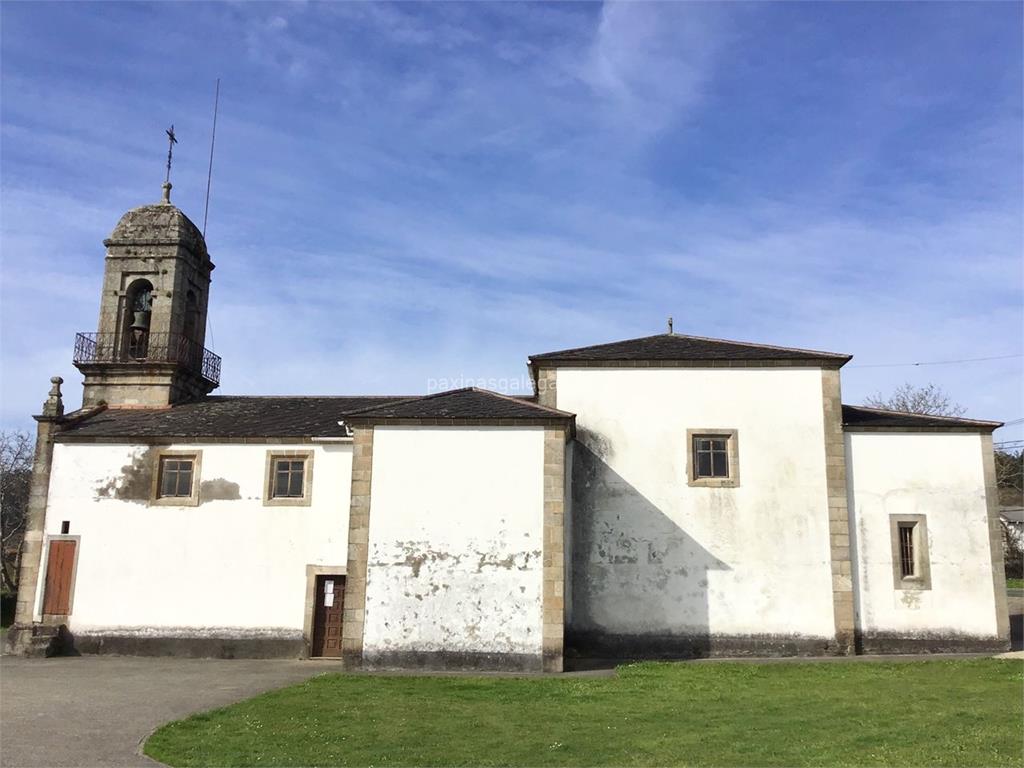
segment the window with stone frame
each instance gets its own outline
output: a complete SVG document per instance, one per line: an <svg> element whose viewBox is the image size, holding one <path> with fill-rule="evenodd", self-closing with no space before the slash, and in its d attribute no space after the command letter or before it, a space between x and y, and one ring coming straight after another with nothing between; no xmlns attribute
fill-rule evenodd
<svg viewBox="0 0 1024 768"><path fill-rule="evenodd" d="M687 430L687 474L688 484L693 487L735 487L739 485L738 431L734 429L724 429L709 428Z"/></svg>
<svg viewBox="0 0 1024 768"><path fill-rule="evenodd" d="M158 455L151 500L152 504L168 505L193 506L198 503L198 493L201 459L201 451L163 451Z"/></svg>
<svg viewBox="0 0 1024 768"><path fill-rule="evenodd" d="M304 494L304 479L306 462L304 458L276 458L274 461L271 494L271 498L301 498Z"/></svg>
<svg viewBox="0 0 1024 768"><path fill-rule="evenodd" d="M267 455L264 504L272 506L299 505L308 505L311 501L313 451L270 451Z"/></svg>
<svg viewBox="0 0 1024 768"><path fill-rule="evenodd" d="M894 588L898 590L930 590L930 564L928 534L925 515L918 514L890 515L891 548Z"/></svg>
<svg viewBox="0 0 1024 768"><path fill-rule="evenodd" d="M174 497L186 497L191 496L194 466L194 460L190 457L165 457L161 460L160 473L159 496L163 498Z"/></svg>

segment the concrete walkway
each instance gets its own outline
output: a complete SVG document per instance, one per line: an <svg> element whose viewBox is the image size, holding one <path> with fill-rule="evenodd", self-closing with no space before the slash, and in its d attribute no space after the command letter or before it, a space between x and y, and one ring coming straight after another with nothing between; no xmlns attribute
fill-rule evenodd
<svg viewBox="0 0 1024 768"><path fill-rule="evenodd" d="M195 712L222 706L270 689L287 686L322 673L340 671L340 665L332 662L289 660L216 660L88 656L71 658L31 659L4 656L0 658L0 765L5 767L54 766L153 766L158 764L139 754L139 743L160 725Z"/></svg>

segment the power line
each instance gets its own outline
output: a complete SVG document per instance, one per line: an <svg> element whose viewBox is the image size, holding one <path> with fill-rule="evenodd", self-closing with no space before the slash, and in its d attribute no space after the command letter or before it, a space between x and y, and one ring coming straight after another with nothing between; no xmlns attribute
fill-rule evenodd
<svg viewBox="0 0 1024 768"><path fill-rule="evenodd" d="M936 361L911 362L901 363L877 364L855 365L847 366L847 368L878 368L901 367L910 367L936 365L947 365L1009 359L1024 357L1024 354L1018 353L1008 355L976 358Z"/></svg>
<svg viewBox="0 0 1024 768"><path fill-rule="evenodd" d="M208 174L204 209L203 228L202 232L205 239L207 225L210 194L212 178L212 173L217 117L219 102L219 92L220 78L216 78L215 101L213 115L213 124L211 136L211 146L209 159Z"/></svg>

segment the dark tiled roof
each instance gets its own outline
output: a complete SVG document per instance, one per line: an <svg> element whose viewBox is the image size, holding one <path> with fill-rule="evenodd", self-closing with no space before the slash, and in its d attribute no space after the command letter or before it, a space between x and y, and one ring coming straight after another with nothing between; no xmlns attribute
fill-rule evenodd
<svg viewBox="0 0 1024 768"><path fill-rule="evenodd" d="M826 360L844 363L850 359L849 355L803 349L789 348L676 334L660 334L652 336L541 354L531 356L530 361L654 361L658 360L693 361L798 361Z"/></svg>
<svg viewBox="0 0 1024 768"><path fill-rule="evenodd" d="M200 401L159 409L108 409L76 424L60 434L72 438L251 438L344 437L345 429L338 424L344 412L397 401L409 401L409 397L388 397L344 396L328 397L306 396L267 397L249 396L210 396Z"/></svg>
<svg viewBox="0 0 1024 768"><path fill-rule="evenodd" d="M843 426L855 428L860 427L898 428L959 429L974 429L978 431L991 431L1003 424L1000 422L916 414L858 406L842 405Z"/></svg>
<svg viewBox="0 0 1024 768"><path fill-rule="evenodd" d="M357 411L353 410L344 415L345 421L379 421L413 419L442 420L533 420L572 419L572 414L536 404L525 399L476 388L464 388L385 404Z"/></svg>

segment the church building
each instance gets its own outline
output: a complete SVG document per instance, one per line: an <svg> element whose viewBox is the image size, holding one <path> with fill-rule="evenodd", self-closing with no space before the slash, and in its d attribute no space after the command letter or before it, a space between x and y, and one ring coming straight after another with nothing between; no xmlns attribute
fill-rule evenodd
<svg viewBox="0 0 1024 768"><path fill-rule="evenodd" d="M65 412L57 377L40 415L16 615L7 645L19 653L75 652L230 657L341 657L354 667L560 670L580 659L1007 650L1009 633L991 437L999 422L894 413L840 403L841 371L849 355L672 333L530 356L533 397L515 397L474 388L403 397L216 395L222 360L204 347L213 265L202 233L171 201L168 183L162 201L126 212L108 237L98 327L75 338L74 363L85 378L81 409Z"/></svg>

